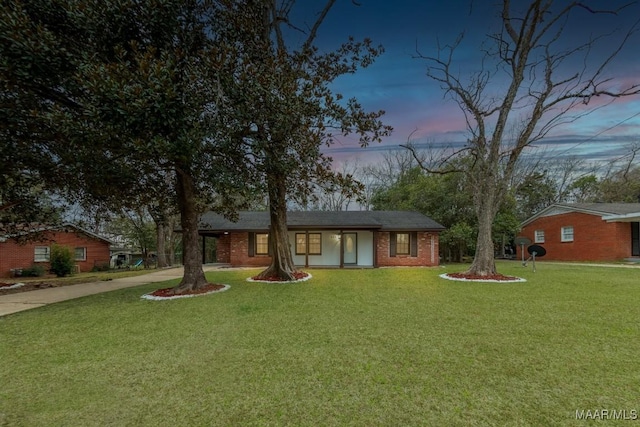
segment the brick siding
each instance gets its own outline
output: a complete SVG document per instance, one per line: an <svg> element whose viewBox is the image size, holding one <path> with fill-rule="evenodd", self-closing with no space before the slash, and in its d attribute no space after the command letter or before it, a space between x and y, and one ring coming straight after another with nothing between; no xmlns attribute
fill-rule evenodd
<svg viewBox="0 0 640 427"><path fill-rule="evenodd" d="M417 248L418 250L416 258L409 255L397 255L393 257L390 256L390 232L376 232L376 264L378 267L393 266L435 266L439 265L439 236L437 233L421 232L417 232L418 243ZM433 248L430 246L433 239Z"/></svg>
<svg viewBox="0 0 640 427"><path fill-rule="evenodd" d="M581 261L613 261L631 257L631 224L622 222L607 222L602 220L600 216L575 212L538 218L524 227L520 235L524 236L535 242L534 236L535 230L544 230L545 242L538 244L547 250L544 260ZM574 238L572 242L561 242L561 227L573 226L574 232ZM518 247L518 259L521 259L520 247ZM529 256L525 248L525 258Z"/></svg>
<svg viewBox="0 0 640 427"><path fill-rule="evenodd" d="M224 234L217 239L216 248L216 261L220 263L230 263L230 234Z"/></svg>
<svg viewBox="0 0 640 427"><path fill-rule="evenodd" d="M236 232L232 232L229 234L230 238L230 264L234 266L269 266L272 257L265 255L256 255L252 257L249 257L248 244L249 237L247 232L238 233Z"/></svg>
<svg viewBox="0 0 640 427"><path fill-rule="evenodd" d="M418 256L400 255L393 257L389 256L389 232L376 232L374 237L377 248L376 255L376 265L380 267L389 266L439 266L439 237L438 233L418 232ZM217 244L217 261L229 263L234 266L268 266L271 261L271 256L259 255L248 257L248 233L232 232L220 237Z"/></svg>
<svg viewBox="0 0 640 427"><path fill-rule="evenodd" d="M86 248L86 261L73 261L79 268L81 272L87 272L92 270L95 265L102 264L108 264L110 260L110 255L109 244L105 241L89 237L82 233L70 231L63 231L59 232L50 232L45 235L47 240L39 242L31 242L24 244L19 244L10 239L5 242L0 242L0 277L10 277L12 269L18 269L27 268L36 265L41 265L48 271L51 265L47 262L34 262L35 251L35 247L48 246L55 244L62 246L67 246L73 249L77 247L82 247Z"/></svg>

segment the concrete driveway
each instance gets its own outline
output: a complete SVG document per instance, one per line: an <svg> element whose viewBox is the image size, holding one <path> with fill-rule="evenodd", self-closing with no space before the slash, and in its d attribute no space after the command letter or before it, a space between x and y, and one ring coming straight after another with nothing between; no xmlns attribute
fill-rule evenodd
<svg viewBox="0 0 640 427"><path fill-rule="evenodd" d="M109 281L102 281L43 289L0 296L0 317L26 310L39 307L58 302L100 293L157 282L161 282L174 279L182 278L183 274L183 267L165 269L147 274L136 276L116 279ZM215 270L221 267L220 265L203 266L205 271Z"/></svg>

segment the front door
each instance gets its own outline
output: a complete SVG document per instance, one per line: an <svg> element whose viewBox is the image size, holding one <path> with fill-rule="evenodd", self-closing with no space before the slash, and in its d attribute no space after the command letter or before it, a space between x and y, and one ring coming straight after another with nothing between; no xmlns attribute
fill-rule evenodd
<svg viewBox="0 0 640 427"><path fill-rule="evenodd" d="M353 265L357 264L357 233L343 233L342 237L343 241L343 263L346 265Z"/></svg>
<svg viewBox="0 0 640 427"><path fill-rule="evenodd" d="M631 223L632 235L632 256L640 256L640 223L638 222L633 222Z"/></svg>

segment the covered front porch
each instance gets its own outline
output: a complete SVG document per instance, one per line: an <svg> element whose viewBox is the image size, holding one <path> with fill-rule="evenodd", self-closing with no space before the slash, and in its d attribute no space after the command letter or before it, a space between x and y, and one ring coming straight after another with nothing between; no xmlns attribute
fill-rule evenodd
<svg viewBox="0 0 640 427"><path fill-rule="evenodd" d="M294 230L289 232L289 238L293 260L296 266L303 267L336 267L340 268L351 267L375 267L375 232L371 230Z"/></svg>

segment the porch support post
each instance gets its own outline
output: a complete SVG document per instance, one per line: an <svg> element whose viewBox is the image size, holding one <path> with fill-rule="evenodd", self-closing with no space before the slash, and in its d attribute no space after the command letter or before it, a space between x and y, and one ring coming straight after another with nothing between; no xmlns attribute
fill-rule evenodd
<svg viewBox="0 0 640 427"><path fill-rule="evenodd" d="M206 262L205 256L206 250L206 237L205 235L201 235L202 239L202 264L205 264Z"/></svg>
<svg viewBox="0 0 640 427"><path fill-rule="evenodd" d="M378 232L375 230L373 230L373 266L374 268L378 268L378 261L377 257L378 251Z"/></svg>
<svg viewBox="0 0 640 427"><path fill-rule="evenodd" d="M339 234L340 238L340 268L344 268L344 247L343 230L340 230Z"/></svg>
<svg viewBox="0 0 640 427"><path fill-rule="evenodd" d="M309 266L309 234L308 230L305 230L305 268L308 268Z"/></svg>

